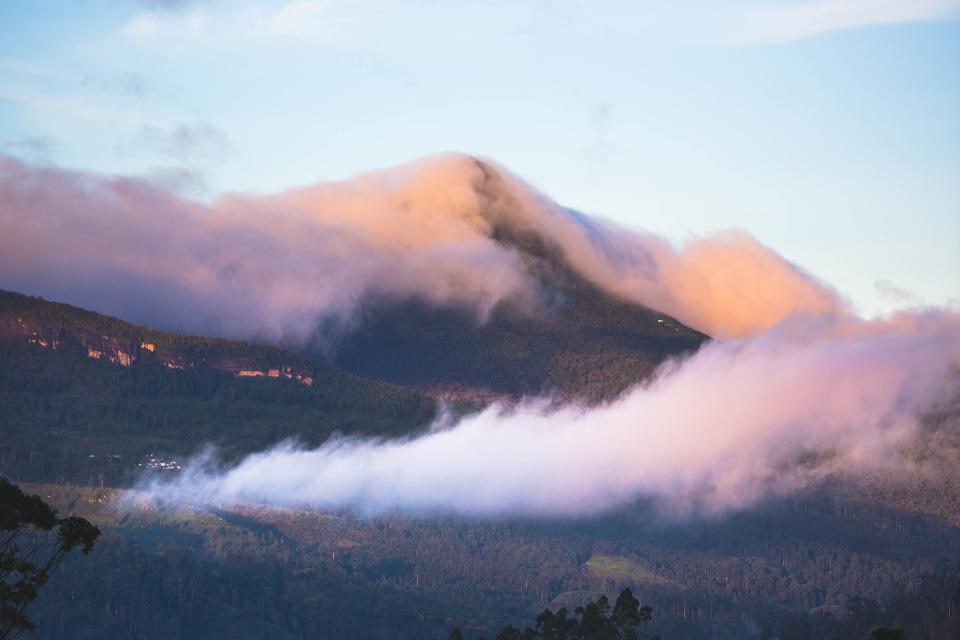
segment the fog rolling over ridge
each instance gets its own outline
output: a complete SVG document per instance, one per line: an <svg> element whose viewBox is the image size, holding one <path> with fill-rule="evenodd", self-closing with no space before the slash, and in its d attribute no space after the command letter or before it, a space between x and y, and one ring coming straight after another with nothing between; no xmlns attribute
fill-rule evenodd
<svg viewBox="0 0 960 640"><path fill-rule="evenodd" d="M847 313L842 297L743 232L732 231L694 240L679 249L657 235L624 230L596 218L564 209L490 161L450 153L338 182L323 183L270 195L226 194L209 205L187 200L143 179L101 176L27 164L0 155L0 287L46 296L158 328L235 338L304 341L315 338L318 326L345 331L368 296L415 297L432 304L468 307L482 320L499 301L510 300L534 310L542 293L529 267L529 246L544 248L568 269L612 294L674 316L687 325L713 336L740 336L773 326L791 314L834 315Z"/></svg>
<svg viewBox="0 0 960 640"><path fill-rule="evenodd" d="M481 323L502 300L537 314L547 293L537 271L545 263L574 273L607 293L658 310L717 338L683 360L667 362L651 380L607 405L554 407L548 400L532 398L511 409L495 406L417 437L392 440L335 439L312 451L287 443L248 457L229 469L214 469L198 459L175 479L142 485L160 499L209 503L254 502L288 506L477 515L576 515L597 513L645 497L676 514L715 513L749 506L769 496L797 491L836 473L852 477L880 470L895 473L927 410L955 396L960 355L960 317L946 310L918 310L872 321L855 317L840 294L742 232L726 232L676 247L656 235L620 229L599 219L564 209L490 161L449 154L345 180L268 195L224 195L210 205L186 200L143 180L96 176L0 159L0 286L52 297L158 327L225 336L306 342L318 338L318 327L348 332L367 299L377 295L470 309Z"/></svg>
<svg viewBox="0 0 960 640"><path fill-rule="evenodd" d="M142 487L163 500L209 503L251 502L300 507L349 508L368 513L397 510L418 514L441 512L474 515L580 515L601 512L643 497L652 498L673 515L716 513L749 506L766 497L802 489L836 472L852 479L864 472L895 476L901 449L918 432L922 412L950 398L957 390L956 364L960 359L960 323L955 315L932 312L901 315L886 321L828 320L786 323L756 338L710 343L685 362L668 364L651 383L606 406L591 409L571 406L552 412L536 400L509 411L493 406L450 427L411 439L388 441L341 439L309 451L289 443L249 457L231 469L214 471L198 459L176 481L148 483Z"/></svg>

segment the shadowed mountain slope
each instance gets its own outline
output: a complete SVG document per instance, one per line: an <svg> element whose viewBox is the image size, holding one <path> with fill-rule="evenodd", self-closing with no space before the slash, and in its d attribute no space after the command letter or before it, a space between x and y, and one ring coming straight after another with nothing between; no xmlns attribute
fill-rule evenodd
<svg viewBox="0 0 960 640"><path fill-rule="evenodd" d="M542 280L545 303L541 309L527 310L502 302L482 324L467 310L432 307L416 300L378 300L368 305L357 327L341 341L331 360L337 366L358 375L391 381L456 397L474 398L502 394L515 395L548 393L597 401L611 399L646 378L664 359L695 351L707 338L669 317L640 306L616 300L570 274L553 274Z"/></svg>

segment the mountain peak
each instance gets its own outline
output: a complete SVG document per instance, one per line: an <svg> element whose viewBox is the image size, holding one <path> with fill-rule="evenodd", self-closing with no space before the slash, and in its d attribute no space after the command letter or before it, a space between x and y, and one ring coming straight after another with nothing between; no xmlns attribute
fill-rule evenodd
<svg viewBox="0 0 960 640"><path fill-rule="evenodd" d="M210 204L185 199L143 180L106 177L19 163L2 169L14 178L0 182L0 286L61 300L148 325L182 332L304 344L324 325L349 327L367 299L403 299L454 310L467 309L482 321L502 301L536 301L546 274L563 274L565 280L588 283L609 296L668 314L686 325L713 335L743 335L775 324L794 313L820 315L842 313L846 305L836 293L745 234L730 234L699 240L679 249L657 235L622 230L597 218L562 207L492 161L465 154L445 154L335 182L323 183L270 195L229 194Z"/></svg>

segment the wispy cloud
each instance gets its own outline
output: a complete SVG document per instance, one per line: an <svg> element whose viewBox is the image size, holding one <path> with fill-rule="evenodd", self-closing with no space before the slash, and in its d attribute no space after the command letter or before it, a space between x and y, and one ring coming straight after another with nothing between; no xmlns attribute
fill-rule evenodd
<svg viewBox="0 0 960 640"><path fill-rule="evenodd" d="M779 43L802 39L833 31L877 25L886 25L943 19L957 16L960 0L805 0L800 2L780 3L773 6L749 9L739 16L739 24L730 24L734 39L763 43Z"/></svg>
<svg viewBox="0 0 960 640"><path fill-rule="evenodd" d="M284 5L270 17L270 28L274 34L286 36L302 36L313 37L321 35L328 35L334 32L338 26L342 26L342 12L335 2L328 0L301 0Z"/></svg>
<svg viewBox="0 0 960 640"><path fill-rule="evenodd" d="M874 286L877 292L881 297L894 303L900 306L923 306L925 303L921 298L911 291L886 280L876 280Z"/></svg>
<svg viewBox="0 0 960 640"><path fill-rule="evenodd" d="M28 60L5 57L0 57L0 73L22 76L47 80L62 81L68 81L75 78L72 74L53 68L48 65Z"/></svg>
<svg viewBox="0 0 960 640"><path fill-rule="evenodd" d="M123 27L122 34L128 40L140 46L151 48L190 50L197 47L210 48L275 39L314 39L334 36L343 31L357 7L333 0L298 0L270 7L248 4L238 8L233 4L228 11L221 7L198 4L187 7L180 11L150 10L139 13Z"/></svg>
<svg viewBox="0 0 960 640"><path fill-rule="evenodd" d="M119 96L138 99L143 99L157 91L149 84L142 74L133 72L127 72L105 77L89 75L84 75L81 81L81 86L103 91Z"/></svg>
<svg viewBox="0 0 960 640"><path fill-rule="evenodd" d="M218 127L206 122L192 123L178 123L170 127L164 127L151 124L142 124L134 139L118 146L118 152L125 155L144 151L155 152L179 162L200 162L206 166L222 162L232 151L233 147L226 133Z"/></svg>
<svg viewBox="0 0 960 640"><path fill-rule="evenodd" d="M610 132L612 106L608 103L604 103L589 108L592 133L592 139L582 153L585 158L592 162L603 164L607 163L613 157L618 155L621 151Z"/></svg>
<svg viewBox="0 0 960 640"><path fill-rule="evenodd" d="M47 162L51 159L52 150L54 145L48 137L42 136L32 136L7 140L0 143L0 151L2 151L18 157L37 162Z"/></svg>
<svg viewBox="0 0 960 640"><path fill-rule="evenodd" d="M144 5L153 9L178 10L196 2L198 0L141 0Z"/></svg>
<svg viewBox="0 0 960 640"><path fill-rule="evenodd" d="M501 27L525 37L559 29L568 37L587 37L597 33L629 34L632 39L721 45L738 44L772 44L797 40L832 31L868 26L956 18L960 0L776 0L772 2L744 0L721 6L701 0L680 0L671 4L658 0L628 8L613 2L582 3L578 2L563 3L563 12L548 4L526 3L504 3ZM379 3L363 0L347 3L340 0L294 0L277 4L228 4L189 3L175 11L147 7L122 28L124 38L142 47L168 51L220 48L268 41L293 42L348 42L352 47L379 47L381 38L390 39L402 32L383 27L397 21L448 20L483 20L482 3L454 7L413 3L399 11L393 3ZM379 24L378 38L369 39L370 25ZM429 37L438 37L449 31L441 30Z"/></svg>
<svg viewBox="0 0 960 640"><path fill-rule="evenodd" d="M0 99L18 104L28 112L35 114L41 113L68 119L84 124L94 124L116 126L121 125L134 126L143 120L121 105L92 100L87 96L62 92L49 94L39 90L29 89L25 90L0 88Z"/></svg>

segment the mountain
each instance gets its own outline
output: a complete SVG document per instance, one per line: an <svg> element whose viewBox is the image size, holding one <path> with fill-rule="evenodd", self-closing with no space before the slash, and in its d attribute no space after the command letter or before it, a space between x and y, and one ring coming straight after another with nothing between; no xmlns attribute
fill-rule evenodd
<svg viewBox="0 0 960 640"><path fill-rule="evenodd" d="M470 184L477 203L475 213L483 222L485 236L501 248L520 257L523 271L535 282L537 302L531 308L508 298L494 306L488 317L478 320L475 311L455 306L436 306L417 298L369 297L350 331L337 342L330 359L338 367L363 376L386 380L455 397L489 399L502 395L551 394L596 402L611 399L649 376L663 360L694 352L708 337L659 311L615 297L575 271L558 237L544 231L539 220L529 218L530 205L520 202L517 188L507 185L501 172L478 158L460 159L474 166L480 177ZM576 211L563 211L566 221L578 220Z"/></svg>
<svg viewBox="0 0 960 640"><path fill-rule="evenodd" d="M662 239L619 230L591 216L563 208L493 162L459 154L431 158L338 183L321 183L267 196L228 194L211 204L193 202L131 182L132 198L151 211L134 219L111 194L109 183L82 179L67 172L42 175L51 185L34 195L24 188L23 199L46 215L41 225L16 206L3 208L6 245L0 283L8 289L37 292L145 325L181 333L263 341L358 375L406 385L436 395L471 400L544 393L594 402L612 398L648 376L664 359L695 351L708 337L684 325L716 328L702 319L715 300L716 277L737 279L739 268L691 259ZM725 239L719 249L745 253L779 281L808 281L762 249ZM741 296L738 304L770 307L770 319L804 308L810 292L801 287L766 303L766 295ZM178 352L168 334L153 356L172 368L192 364L197 354ZM204 353L205 366L236 372L247 366L222 344L218 353ZM120 330L105 347L111 358L137 357L142 348ZM67 220L80 221L71 237L34 233L38 228L69 228ZM32 169L18 166L16 186L31 184ZM79 209L47 200L60 189ZM302 362L290 375L308 377L311 364ZM667 282L684 295L667 295Z"/></svg>
<svg viewBox="0 0 960 640"><path fill-rule="evenodd" d="M315 446L334 433L400 436L424 427L434 418L437 398L452 399L454 411L475 409L488 400L551 392L559 399L606 400L644 379L666 358L693 350L706 338L665 315L611 298L566 270L543 249L527 245L528 267L539 275L545 305L531 310L503 301L482 324L470 310L435 307L415 300L370 300L355 330L343 338L328 363L321 352L156 331L84 309L0 290L0 381L0 423L8 437L0 455L1 466L13 479L125 484L145 465L182 464L184 457L213 442L227 458L266 448L290 437Z"/></svg>
<svg viewBox="0 0 960 640"><path fill-rule="evenodd" d="M373 300L366 306L356 327L339 342L330 359L335 366L362 376L390 381L448 396L481 399L502 395L551 394L597 401L608 400L648 377L663 360L693 352L708 338L664 314L611 297L571 273L542 268L541 284L544 297L549 300L542 308L530 312L508 302L497 305L482 324L470 310L432 306L417 300Z"/></svg>

